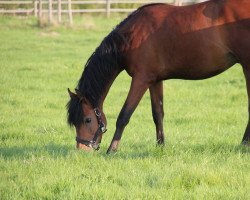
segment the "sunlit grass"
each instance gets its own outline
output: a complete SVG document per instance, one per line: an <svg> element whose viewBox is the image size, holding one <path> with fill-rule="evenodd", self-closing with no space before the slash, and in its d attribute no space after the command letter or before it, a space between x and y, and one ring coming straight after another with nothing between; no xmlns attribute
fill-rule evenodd
<svg viewBox="0 0 250 200"><path fill-rule="evenodd" d="M152 120L149 93L145 95L126 128L117 154L106 156L106 151L114 132L116 119L128 92L131 78L123 72L114 83L105 102L104 108L108 121L108 131L104 136L100 152L87 153L75 150L74 130L69 128L66 123L66 113L65 106L68 100L67 87L74 88L82 72L85 62L106 34L121 20L120 15L110 19L99 17L84 16L75 20L75 26L71 28L64 26L39 28L35 19L31 18L17 18L0 16L0 22L0 135L1 139L0 156L0 199L7 199L250 199L249 189L250 181L250 167L249 148L239 145L242 138L247 121L247 100L244 77L240 65L235 66L223 74L211 79L200 81L169 80L164 82L164 104L165 114L164 125L166 137L166 146L162 148L155 147L155 128Z"/></svg>

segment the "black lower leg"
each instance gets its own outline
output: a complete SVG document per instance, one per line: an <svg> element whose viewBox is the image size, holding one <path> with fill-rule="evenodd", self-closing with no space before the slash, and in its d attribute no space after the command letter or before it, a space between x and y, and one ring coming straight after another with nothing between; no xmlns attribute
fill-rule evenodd
<svg viewBox="0 0 250 200"><path fill-rule="evenodd" d="M159 82L150 87L150 92L151 100L152 112L153 118L156 128L156 134L157 144L161 144L160 145L164 144L164 140L163 121L164 114L163 105L163 82Z"/></svg>

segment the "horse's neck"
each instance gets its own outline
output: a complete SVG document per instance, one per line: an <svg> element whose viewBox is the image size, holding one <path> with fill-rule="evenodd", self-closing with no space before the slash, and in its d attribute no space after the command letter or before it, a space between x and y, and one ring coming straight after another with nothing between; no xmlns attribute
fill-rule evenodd
<svg viewBox="0 0 250 200"><path fill-rule="evenodd" d="M100 72L99 70L98 73L103 75L100 75L102 76L97 75L97 71L92 71L93 69L91 71L93 72L87 71L91 74L96 74L94 78L93 79L87 78L91 75L86 75L82 78L84 79L88 79L83 86L82 88L80 84L80 87L83 92L86 90L85 89L90 92L85 93L84 94L84 95L89 101L92 105L93 107L97 107L102 110L103 110L103 104L106 97L108 93L111 86L118 75L122 70L122 69L117 66L118 67L115 67L111 70L104 69Z"/></svg>
<svg viewBox="0 0 250 200"><path fill-rule="evenodd" d="M105 88L104 89L99 102L99 106L98 106L102 111L103 109L103 104L108 93L110 88L114 81L121 71L122 70L116 70L118 71L114 71L111 77L111 78L108 83L107 83Z"/></svg>
<svg viewBox="0 0 250 200"><path fill-rule="evenodd" d="M102 42L95 52L90 58L84 71L83 80L85 81L80 81L80 86L82 82L84 84L82 88L84 92L84 89L89 90L85 94L89 95L89 99L93 106L97 106L101 109L103 107L103 103L113 82L118 75L122 70L120 65L120 61L119 48L123 39L122 37L113 30Z"/></svg>

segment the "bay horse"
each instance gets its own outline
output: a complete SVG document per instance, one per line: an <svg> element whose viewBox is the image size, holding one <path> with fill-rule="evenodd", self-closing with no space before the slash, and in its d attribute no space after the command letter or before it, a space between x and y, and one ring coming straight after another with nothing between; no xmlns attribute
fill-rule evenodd
<svg viewBox="0 0 250 200"><path fill-rule="evenodd" d="M115 133L107 152L116 151L125 127L129 122L131 116L147 89L150 91L153 118L156 128L156 139L158 144L164 144L163 119L164 115L163 106L163 80L172 79L199 80L212 77L221 73L237 63L241 63L245 77L248 95L248 101L250 105L250 0L211 0L198 4L178 7L165 4L153 4L142 6L131 14L111 31L103 40L88 60L74 93L68 89L70 99L67 105L68 113L68 123L76 127L76 141L77 147L86 150L98 149L102 138L102 134L106 131L106 119L103 109L103 103L112 84L121 71L125 70L132 78L130 89L126 100L117 119ZM248 123L242 140L242 144L249 144L250 138L250 119Z"/></svg>

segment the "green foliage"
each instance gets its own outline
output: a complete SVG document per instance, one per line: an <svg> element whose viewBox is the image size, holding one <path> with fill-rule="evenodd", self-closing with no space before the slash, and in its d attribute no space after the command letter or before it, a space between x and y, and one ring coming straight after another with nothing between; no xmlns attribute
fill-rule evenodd
<svg viewBox="0 0 250 200"><path fill-rule="evenodd" d="M240 65L237 65L223 74L211 79L200 81L169 80L164 82L165 115L164 124L166 136L166 145L163 149L155 147L155 130L151 114L150 99L148 92L144 97L126 129L118 153L114 155L107 156L105 152L114 133L116 118L126 97L129 87L131 78L125 73L121 74L114 83L105 102L104 110L108 120L108 131L104 136L100 152L86 153L75 149L74 130L69 128L66 123L66 113L65 106L68 100L67 87L74 88L82 72L85 62L107 33L122 19L119 15L112 19L101 17L84 16L75 19L75 26L70 29L66 27L48 27L44 29L38 28L36 20L32 18L26 18L0 17L0 131L0 199L136 199L250 199L249 189L250 181L250 166L249 147L239 146L247 121L247 102L245 82Z"/></svg>

